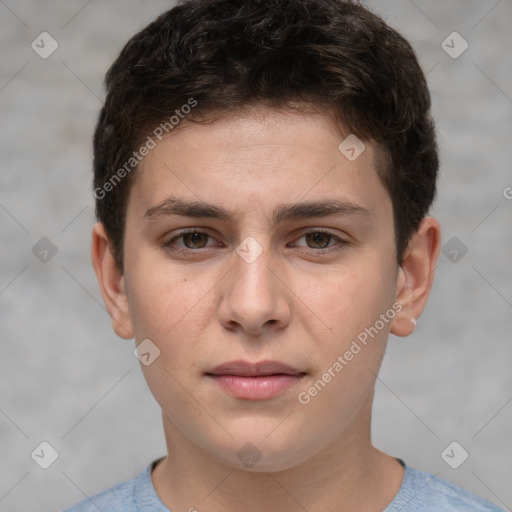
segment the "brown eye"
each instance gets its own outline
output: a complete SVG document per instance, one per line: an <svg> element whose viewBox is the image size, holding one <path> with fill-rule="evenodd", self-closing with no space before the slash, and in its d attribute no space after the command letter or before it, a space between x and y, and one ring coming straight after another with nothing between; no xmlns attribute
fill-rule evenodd
<svg viewBox="0 0 512 512"><path fill-rule="evenodd" d="M320 249L328 247L330 240L334 237L331 234L323 232L312 232L305 235L307 242L313 244L312 248Z"/></svg>
<svg viewBox="0 0 512 512"><path fill-rule="evenodd" d="M207 249L209 240L213 238L206 233L198 231L190 231L186 232L183 232L162 245L166 250L178 253L186 253L190 254L194 252L200 252L202 248Z"/></svg>
<svg viewBox="0 0 512 512"><path fill-rule="evenodd" d="M296 240L293 245L308 253L319 256L319 255L331 253L344 250L351 243L330 232L322 230L316 230L314 231L310 231L305 233Z"/></svg>
<svg viewBox="0 0 512 512"><path fill-rule="evenodd" d="M206 246L209 236L207 234L199 232L192 232L188 233L185 233L180 236L183 238L184 245L188 248L193 249L202 248Z"/></svg>

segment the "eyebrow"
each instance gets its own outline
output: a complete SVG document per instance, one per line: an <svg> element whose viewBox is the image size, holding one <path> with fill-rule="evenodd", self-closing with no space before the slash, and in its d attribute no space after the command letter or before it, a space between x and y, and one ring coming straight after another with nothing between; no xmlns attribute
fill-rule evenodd
<svg viewBox="0 0 512 512"><path fill-rule="evenodd" d="M337 199L327 199L319 201L293 203L277 205L272 215L273 226L285 220L296 220L310 218L316 218L332 216L357 216L366 217L371 214L370 210L349 201L344 201ZM238 216L219 205L210 204L202 201L186 201L172 196L167 198L161 203L148 209L142 217L147 221L154 221L161 218L175 215L196 218L211 218L229 222L237 220Z"/></svg>

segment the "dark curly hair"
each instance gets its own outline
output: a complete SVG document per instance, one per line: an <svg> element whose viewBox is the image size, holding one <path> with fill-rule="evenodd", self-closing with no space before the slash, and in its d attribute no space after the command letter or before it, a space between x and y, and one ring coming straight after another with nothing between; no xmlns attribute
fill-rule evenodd
<svg viewBox="0 0 512 512"><path fill-rule="evenodd" d="M105 80L107 95L94 133L94 190L97 218L104 224L117 265L123 272L123 247L127 200L143 150L137 150L155 140L156 128L164 122L166 132L173 128L172 117L199 123L257 103L277 109L295 108L301 104L331 116L342 133L352 133L362 140L375 141L381 150L377 171L392 200L394 216L397 262L401 266L408 242L427 213L436 195L438 160L434 123L430 115L430 96L425 78L411 45L379 17L355 2L343 0L184 0L162 15L129 40L107 73Z"/></svg>

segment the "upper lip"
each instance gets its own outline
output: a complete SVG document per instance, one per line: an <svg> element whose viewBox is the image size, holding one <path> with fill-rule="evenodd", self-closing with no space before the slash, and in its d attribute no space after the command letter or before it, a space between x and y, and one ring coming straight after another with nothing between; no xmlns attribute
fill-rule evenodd
<svg viewBox="0 0 512 512"><path fill-rule="evenodd" d="M280 374L297 375L304 374L306 373L282 362L267 360L259 362L250 362L242 360L238 360L225 363L217 366L205 373L212 375L225 375L248 376L260 376Z"/></svg>

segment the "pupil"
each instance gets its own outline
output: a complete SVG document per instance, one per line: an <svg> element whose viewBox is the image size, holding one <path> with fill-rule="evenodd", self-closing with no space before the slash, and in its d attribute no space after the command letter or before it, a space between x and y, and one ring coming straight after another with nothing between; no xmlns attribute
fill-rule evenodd
<svg viewBox="0 0 512 512"><path fill-rule="evenodd" d="M328 246L329 240L331 235L324 233L318 232L316 233L309 234L306 236L310 236L310 240L312 237L314 245L315 244L320 244L322 249ZM322 242L322 238L325 243L323 245Z"/></svg>
<svg viewBox="0 0 512 512"><path fill-rule="evenodd" d="M196 232L194 233L188 233L185 235L185 239L186 239L193 244L200 243L201 241L201 237L203 237L205 236L201 233Z"/></svg>

